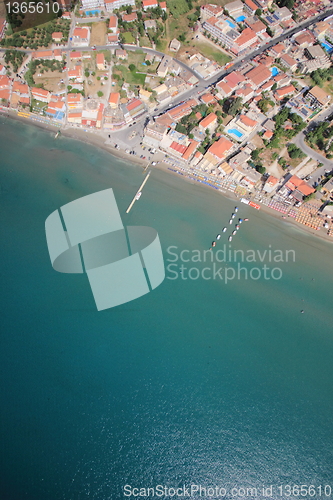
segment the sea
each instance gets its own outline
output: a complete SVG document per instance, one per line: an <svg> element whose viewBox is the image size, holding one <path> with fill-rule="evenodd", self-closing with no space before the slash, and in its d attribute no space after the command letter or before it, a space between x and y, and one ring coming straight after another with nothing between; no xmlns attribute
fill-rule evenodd
<svg viewBox="0 0 333 500"><path fill-rule="evenodd" d="M123 500L127 498L191 498L230 499L333 498L333 379L332 244L286 222L238 202L238 216L228 224L236 203L214 190L165 171L153 170L140 198L129 214L124 213L144 177L141 167L115 157L102 149L37 128L32 125L0 117L1 338L0 353L1 387L1 500ZM98 312L85 274L62 274L52 269L45 236L45 220L53 211L77 198L112 187L124 225L152 226L158 233L164 257L166 276L161 286L134 301ZM230 244L227 238L239 216L246 219ZM222 235L215 248L209 250L218 233Z"/></svg>

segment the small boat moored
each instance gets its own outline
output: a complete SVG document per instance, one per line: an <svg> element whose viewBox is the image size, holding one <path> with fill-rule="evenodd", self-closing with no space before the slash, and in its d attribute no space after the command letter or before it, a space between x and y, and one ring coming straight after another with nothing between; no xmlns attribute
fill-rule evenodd
<svg viewBox="0 0 333 500"><path fill-rule="evenodd" d="M232 233L232 235L235 235L237 231L235 229Z"/></svg>
<svg viewBox="0 0 333 500"><path fill-rule="evenodd" d="M245 217L244 221L248 221L250 219L246 218Z"/></svg>
<svg viewBox="0 0 333 500"><path fill-rule="evenodd" d="M216 237L217 241L218 240L222 237L221 236L219 233Z"/></svg>
<svg viewBox="0 0 333 500"><path fill-rule="evenodd" d="M235 218L236 214L234 213L232 213L231 217L232 219Z"/></svg>
<svg viewBox="0 0 333 500"><path fill-rule="evenodd" d="M238 225L235 226L237 231L238 230L240 229L240 225L236 224Z"/></svg>
<svg viewBox="0 0 333 500"><path fill-rule="evenodd" d="M227 228L225 226L222 231L223 233L227 231Z"/></svg>
<svg viewBox="0 0 333 500"><path fill-rule="evenodd" d="M216 246L216 242L214 240L212 243L212 247L215 247Z"/></svg>
<svg viewBox="0 0 333 500"><path fill-rule="evenodd" d="M228 240L229 242L232 241L232 236L229 236Z"/></svg>
<svg viewBox="0 0 333 500"><path fill-rule="evenodd" d="M239 223L240 225L243 221L243 219L239 218Z"/></svg>
<svg viewBox="0 0 333 500"><path fill-rule="evenodd" d="M229 224L232 224L233 220L231 218L229 221Z"/></svg>
<svg viewBox="0 0 333 500"><path fill-rule="evenodd" d="M235 209L235 212L238 212L238 207L236 205Z"/></svg>

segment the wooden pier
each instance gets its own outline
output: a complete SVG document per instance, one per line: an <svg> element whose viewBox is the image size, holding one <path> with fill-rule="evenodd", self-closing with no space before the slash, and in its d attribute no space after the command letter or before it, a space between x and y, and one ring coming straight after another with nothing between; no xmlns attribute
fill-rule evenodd
<svg viewBox="0 0 333 500"><path fill-rule="evenodd" d="M135 201L139 199L141 195L141 192L149 177L151 173L151 171L149 171L141 185L135 195L129 206L126 211L126 213L129 213L133 206L135 202Z"/></svg>

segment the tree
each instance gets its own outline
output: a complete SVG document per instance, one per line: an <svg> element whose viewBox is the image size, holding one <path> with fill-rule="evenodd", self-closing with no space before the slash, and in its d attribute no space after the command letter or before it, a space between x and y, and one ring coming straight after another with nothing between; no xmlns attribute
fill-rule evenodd
<svg viewBox="0 0 333 500"><path fill-rule="evenodd" d="M98 97L103 97L103 95L104 95L102 91L98 91L97 94Z"/></svg>
<svg viewBox="0 0 333 500"><path fill-rule="evenodd" d="M257 165L256 168L256 169L259 173L263 175L266 171L266 168L261 165Z"/></svg>
<svg viewBox="0 0 333 500"><path fill-rule="evenodd" d="M241 108L242 100L240 97L236 97L236 98L231 100L228 109L228 114L232 116L235 116L240 108Z"/></svg>
<svg viewBox="0 0 333 500"><path fill-rule="evenodd" d="M137 71L136 70L136 66L134 64L130 64L129 67L128 67L131 72Z"/></svg>

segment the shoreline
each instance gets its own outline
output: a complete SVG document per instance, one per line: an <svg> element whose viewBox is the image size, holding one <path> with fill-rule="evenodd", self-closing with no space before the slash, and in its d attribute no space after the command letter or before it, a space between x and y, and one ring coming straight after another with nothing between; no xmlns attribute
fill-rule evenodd
<svg viewBox="0 0 333 500"><path fill-rule="evenodd" d="M89 132L82 130L71 128L67 129L63 129L54 125L31 120L26 118L17 116L15 111L8 109L8 113L1 113L0 116L35 126L49 132L56 133L57 129L61 131L61 136L83 142L102 149L115 157L124 161L128 160L131 163L142 168L147 165L147 161L139 158L133 155L129 155L123 151L117 149L110 145L105 144L105 137L98 135L95 131ZM284 220L282 215L266 205L260 205L260 209L257 212L261 211L276 219L286 223L290 226L302 231L304 234L311 235L331 243L333 242L333 238L327 235L314 230L295 221L296 220L289 216ZM181 178L192 184L201 184L201 186L211 190L212 188L204 184L198 183L194 180L189 178L185 175L181 176L169 169L169 165L160 160L157 165L150 168L160 170ZM227 199L240 202L240 197L229 191L222 192L219 190L213 189Z"/></svg>

